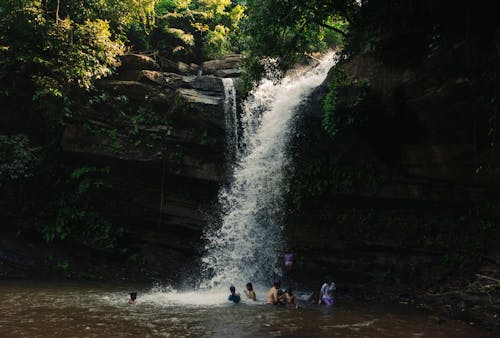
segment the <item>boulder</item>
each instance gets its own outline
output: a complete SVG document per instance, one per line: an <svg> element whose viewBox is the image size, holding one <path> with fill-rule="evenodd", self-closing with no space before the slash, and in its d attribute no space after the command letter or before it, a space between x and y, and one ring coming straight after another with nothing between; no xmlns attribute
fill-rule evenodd
<svg viewBox="0 0 500 338"><path fill-rule="evenodd" d="M227 70L233 70L225 72L228 74L235 73L234 69L239 69L243 56L239 54L232 54L234 55L229 55L221 59L203 62L202 67L203 74L216 75L218 71L221 75L225 73L220 73L220 71ZM228 77L227 75L223 77Z"/></svg>
<svg viewBox="0 0 500 338"><path fill-rule="evenodd" d="M121 57L121 69L134 70L148 70L159 71L160 67L156 61L150 57L145 55L137 54L127 54Z"/></svg>
<svg viewBox="0 0 500 338"><path fill-rule="evenodd" d="M153 91L154 87L145 84L141 82L133 81L109 80L100 81L98 85L108 91L114 94L120 95L124 95L132 99L141 101L145 99L147 95L148 95Z"/></svg>
<svg viewBox="0 0 500 338"><path fill-rule="evenodd" d="M223 69L217 70L215 74L217 77L226 78L235 78L241 76L241 75L243 72L244 71L240 68L232 68L228 69Z"/></svg>
<svg viewBox="0 0 500 338"><path fill-rule="evenodd" d="M169 117L181 126L186 127L196 125L206 130L209 135L216 135L223 134L224 128L223 96L209 95L205 92L193 89L181 88L176 91L173 105L168 113Z"/></svg>
<svg viewBox="0 0 500 338"><path fill-rule="evenodd" d="M163 73L165 77L167 86L170 88L175 90L182 87L182 88L186 88L190 87L190 85L195 77L195 76L191 75L189 76L177 74L177 73L166 72L164 73Z"/></svg>
<svg viewBox="0 0 500 338"><path fill-rule="evenodd" d="M194 77L184 78L190 88L191 88L206 92L216 93L216 95L221 95L224 91L222 80L220 78L212 76L198 76Z"/></svg>
<svg viewBox="0 0 500 338"><path fill-rule="evenodd" d="M189 64L179 61L174 61L164 58L160 58L160 63L162 67L165 71L172 72L180 74L188 75L192 75L197 74L199 70L199 66L193 63Z"/></svg>
<svg viewBox="0 0 500 338"><path fill-rule="evenodd" d="M166 85L166 80L165 76L162 72L149 70L120 70L117 76L117 80L128 81L133 81L140 82L148 84L157 85Z"/></svg>
<svg viewBox="0 0 500 338"><path fill-rule="evenodd" d="M221 104L223 97L216 97L208 95L198 90L181 88L177 92L178 96L180 97L189 104L196 104L216 106Z"/></svg>

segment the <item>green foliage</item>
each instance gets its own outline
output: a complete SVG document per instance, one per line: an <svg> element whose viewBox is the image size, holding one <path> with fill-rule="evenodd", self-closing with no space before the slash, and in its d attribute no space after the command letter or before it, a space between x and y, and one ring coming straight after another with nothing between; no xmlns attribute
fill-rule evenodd
<svg viewBox="0 0 500 338"><path fill-rule="evenodd" d="M117 241L121 234L122 230L113 225L108 221L97 211L95 198L105 190L110 187L102 176L109 174L109 168L81 167L72 171L64 183L64 193L60 196L56 202L57 214L54 221L46 224L42 228L42 232L45 239L48 243L67 240L80 242L87 246L99 249L115 249L117 246Z"/></svg>
<svg viewBox="0 0 500 338"><path fill-rule="evenodd" d="M265 72L261 60L268 57L278 58L278 65L281 70L285 70L304 58L304 53L312 53L342 46L347 32L348 18L356 13L359 8L355 1L343 1L339 2L318 0L310 1L284 0L248 0L247 5L247 17L244 22L245 48L249 55L246 67L251 81L257 79Z"/></svg>
<svg viewBox="0 0 500 338"><path fill-rule="evenodd" d="M146 35L150 33L154 26L155 20L155 5L159 0L105 0L100 2L100 10L98 13L102 19L108 20L117 34L122 34L126 36L133 29Z"/></svg>
<svg viewBox="0 0 500 338"><path fill-rule="evenodd" d="M123 44L112 34L109 22L96 16L97 9L91 6L97 6L98 2L62 1L58 12L53 1L44 2L37 0L4 0L0 5L0 81L2 85L5 103L15 107L17 101L33 99L33 106L45 116L49 123L48 128L57 128L63 117L72 113L72 91L91 89L94 80L110 74L117 61L117 56L123 52ZM21 92L25 97L20 97Z"/></svg>
<svg viewBox="0 0 500 338"><path fill-rule="evenodd" d="M350 79L344 71L342 67L342 63L339 63L331 69L329 75L330 81L328 90L323 100L323 112L322 127L332 139L334 138L340 130L350 126L359 125L367 121L368 117L363 115L362 110L363 101L366 97L369 90L369 83L363 81Z"/></svg>
<svg viewBox="0 0 500 338"><path fill-rule="evenodd" d="M145 146L149 148L160 147L162 142L165 129L169 124L169 122L164 115L159 113L154 110L152 102L148 99L140 104L135 104L129 100L127 96L121 95L114 96L102 91L97 91L92 93L88 101L89 107L96 111L105 112L105 119L113 122L108 125L94 124L89 122L85 124L86 129L96 135L100 135L105 136L111 140L113 149L118 153L122 151L129 150L141 146Z"/></svg>
<svg viewBox="0 0 500 338"><path fill-rule="evenodd" d="M92 81L110 74L113 67L117 62L116 56L122 53L122 44L112 41L108 23L100 19L93 21L87 20L82 24L75 23L68 19L64 19L57 22L47 33L47 40L44 48L47 52L45 59L39 61L52 73L48 76L44 75L37 75L36 81L40 88L39 92L54 89L63 94L67 85L88 89L92 86Z"/></svg>
<svg viewBox="0 0 500 338"><path fill-rule="evenodd" d="M244 7L230 0L160 0L156 6L156 11L158 15L158 27L162 30L157 33L162 37L157 39L157 45L161 53L170 58L178 58L198 60L208 57L218 57L233 51L239 28L239 23L243 16Z"/></svg>
<svg viewBox="0 0 500 338"><path fill-rule="evenodd" d="M217 58L222 56L231 52L232 46L229 37L230 29L222 25L216 25L212 31L208 31L203 39L204 49L208 56Z"/></svg>
<svg viewBox="0 0 500 338"><path fill-rule="evenodd" d="M299 213L303 211L306 206L308 201L315 200L327 200L338 194L351 193L355 191L372 192L382 183L382 179L379 174L380 169L372 163L366 163L362 165L354 165L346 164L342 155L335 156L332 154L326 155L316 153L313 149L309 149L310 153L305 151L305 149L300 149L300 154L296 154L294 160L294 167L289 169L285 181L287 210L291 213Z"/></svg>
<svg viewBox="0 0 500 338"><path fill-rule="evenodd" d="M22 134L18 135L0 135L0 187L9 183L15 183L33 176L34 174L40 159L40 148L32 147L27 136Z"/></svg>
<svg viewBox="0 0 500 338"><path fill-rule="evenodd" d="M339 127L335 117L336 117L335 111L336 112L339 99L338 95L339 93L339 88L347 85L348 81L347 76L340 66L336 65L330 72L330 77L332 80L329 85L328 91L323 100L323 115L322 126L325 131L332 137L336 135Z"/></svg>

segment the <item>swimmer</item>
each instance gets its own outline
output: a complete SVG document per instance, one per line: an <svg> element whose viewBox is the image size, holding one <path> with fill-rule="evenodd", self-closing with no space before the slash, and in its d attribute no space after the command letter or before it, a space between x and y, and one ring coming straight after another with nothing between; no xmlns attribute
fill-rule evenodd
<svg viewBox="0 0 500 338"><path fill-rule="evenodd" d="M231 293L228 297L228 301L232 301L234 303L239 303L241 299L239 294L236 293L235 288L234 286L230 286L230 288L229 288Z"/></svg>
<svg viewBox="0 0 500 338"><path fill-rule="evenodd" d="M130 297L128 301L128 304L136 304L137 292L131 292L130 295Z"/></svg>
<svg viewBox="0 0 500 338"><path fill-rule="evenodd" d="M281 285L279 281L275 281L273 287L271 288L270 289L267 296L266 301L267 304L275 304L273 305L279 304L278 291Z"/></svg>
<svg viewBox="0 0 500 338"><path fill-rule="evenodd" d="M248 299L250 299L254 301L256 301L256 295L254 290L253 289L252 283L248 282L246 285L247 290L244 291Z"/></svg>
<svg viewBox="0 0 500 338"><path fill-rule="evenodd" d="M284 297L286 305L291 305L296 307L297 309L298 305L298 302L297 304L296 298L291 288L287 288L285 293L285 297Z"/></svg>

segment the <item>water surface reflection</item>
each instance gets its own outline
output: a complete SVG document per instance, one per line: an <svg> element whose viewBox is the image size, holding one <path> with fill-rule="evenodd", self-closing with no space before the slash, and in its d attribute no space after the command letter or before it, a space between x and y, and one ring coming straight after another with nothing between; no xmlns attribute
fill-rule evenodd
<svg viewBox="0 0 500 338"><path fill-rule="evenodd" d="M0 290L5 299L0 304L0 337L494 337L492 333L472 327L465 323L449 320L439 323L432 316L404 307L393 306L389 307L355 303L339 303L337 307L330 309L303 302L299 309L270 306L257 303L246 303L235 305L225 301L225 290L219 294L177 293L171 291L145 288L139 291L137 305L127 305L127 298L131 287L77 283L52 284L21 282L0 282ZM195 298L199 303L190 303Z"/></svg>

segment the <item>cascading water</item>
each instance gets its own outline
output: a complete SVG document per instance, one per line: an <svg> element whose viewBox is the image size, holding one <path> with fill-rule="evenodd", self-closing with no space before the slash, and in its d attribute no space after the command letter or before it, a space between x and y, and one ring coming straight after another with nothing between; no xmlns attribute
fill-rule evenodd
<svg viewBox="0 0 500 338"><path fill-rule="evenodd" d="M205 254L202 258L202 278L199 289L179 291L167 286L158 286L140 297L141 302L166 306L177 305L202 306L227 305L228 286L233 283L237 288L238 293L248 281L253 282L259 302L248 301L243 297L242 301L250 305L256 305L263 301L268 284L279 271L278 264L283 243L282 230L283 226L280 220L280 198L283 193L280 188L284 169L288 160L286 150L288 141L294 129L294 119L300 107L305 104L313 89L322 83L328 71L335 63L335 55L331 53L324 56L317 67L294 71L277 84L271 80L263 80L257 88L252 91L242 107L241 121L238 120L234 82L230 79L223 79L225 95L224 107L228 132L227 140L228 158L234 161L232 179L227 187L220 190L219 201L222 211L219 222L205 231Z"/></svg>
<svg viewBox="0 0 500 338"><path fill-rule="evenodd" d="M222 209L220 226L208 229L205 235L206 245L206 252L202 260L202 267L207 279L201 286L210 287L218 285L226 287L230 284L243 285L249 281L260 284L271 281L277 272L279 275L278 263L283 241L280 217L280 187L284 168L288 159L286 152L287 142L293 130L293 121L298 108L304 103L314 88L321 84L335 61L334 54L330 53L324 57L318 65L312 69L297 71L287 76L277 84L271 80L263 80L257 88L251 92L243 107L241 122L243 129L243 138L240 142L241 148L237 153L231 184L220 192L219 199ZM228 80L224 80L227 97L234 95L234 89ZM236 127L237 123L231 122Z"/></svg>
<svg viewBox="0 0 500 338"><path fill-rule="evenodd" d="M237 155L238 149L238 139L239 131L238 122L239 124L238 117L236 95L236 90L234 84L234 79L230 78L223 78L222 81L224 88L225 100L224 102L225 124L227 132L226 140L227 156L228 160L233 161Z"/></svg>

